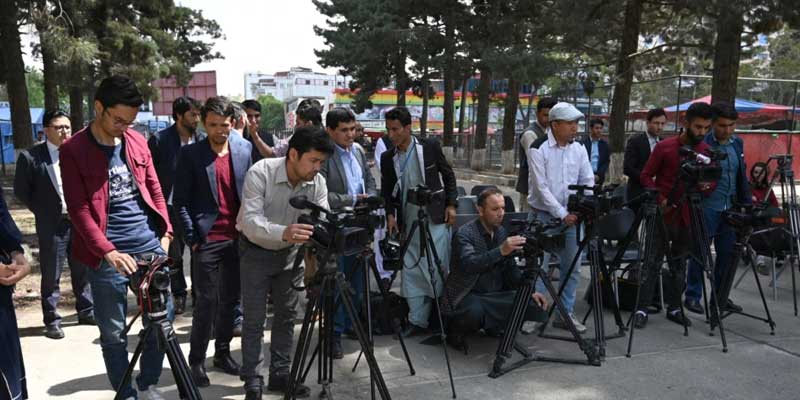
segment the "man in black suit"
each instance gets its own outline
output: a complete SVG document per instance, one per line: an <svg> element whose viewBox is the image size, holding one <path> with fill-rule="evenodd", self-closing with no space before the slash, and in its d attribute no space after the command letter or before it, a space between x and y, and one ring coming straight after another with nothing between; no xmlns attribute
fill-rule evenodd
<svg viewBox="0 0 800 400"><path fill-rule="evenodd" d="M608 143L602 139L603 134L604 122L600 119L593 119L589 122L590 128L590 135L583 142L590 160L595 177L595 184L601 186L604 182L605 178L610 162L610 155Z"/></svg>
<svg viewBox="0 0 800 400"><path fill-rule="evenodd" d="M647 114L647 132L634 135L627 141L624 158L624 174L628 177L627 190L626 194L628 201L632 200L641 195L644 191L639 179L642 171L649 158L652 150L657 142L661 140L661 134L666 123L666 114L663 108L650 109ZM637 208L640 203L638 201L631 205Z"/></svg>
<svg viewBox="0 0 800 400"><path fill-rule="evenodd" d="M412 223L417 219L417 206L407 201L409 190L425 185L434 195L426 208L429 219L429 226L433 243L444 268L449 265L450 247L450 228L455 222L457 199L456 178L442 151L440 144L435 140L413 137L411 133L412 117L406 107L396 107L385 114L386 125L389 136L396 147L382 154L381 165L382 197L386 199L387 227L389 234L399 232L409 236ZM441 276L435 276L436 289L434 294L426 262L422 255L418 232L404 239L410 240L403 262L402 292L409 305L409 326L402 334L407 337L422 333L426 330L435 295L442 295L443 281Z"/></svg>
<svg viewBox="0 0 800 400"><path fill-rule="evenodd" d="M230 101L223 97L212 97L207 100L201 111L203 123L208 134L207 138L182 148L179 155L174 193L174 204L179 214L184 240L191 248L195 259L194 286L197 290L190 341L189 363L195 383L202 387L211 384L203 366L213 324L215 331L215 351L213 365L229 374L238 375L240 366L230 355L230 343L233 337L234 307L240 296L238 238L236 223L245 176L251 164L252 147L249 142L240 136L232 133L234 110Z"/></svg>
<svg viewBox="0 0 800 400"><path fill-rule="evenodd" d="M62 142L71 136L71 124L67 114L62 111L48 111L42 119L47 140L22 152L18 158L14 182L14 194L34 214L37 234L40 248L41 288L42 310L46 329L45 336L52 339L59 339L65 337L61 326L61 317L57 312L57 304L60 296L59 281L65 262L69 265L79 324L94 325L92 296L88 280L86 267L68 257L72 231L72 225L66 210L63 194L59 160L59 149Z"/></svg>
<svg viewBox="0 0 800 400"><path fill-rule="evenodd" d="M200 141L205 135L197 132L200 114L200 103L192 98L184 96L174 100L172 108L175 124L153 135L148 141L153 161L168 207L171 223L176 232L168 251L175 264L171 270L171 287L174 299L175 315L182 314L185 310L185 302L187 291L187 286L184 274L182 257L185 247L180 231L181 227L176 207L173 206L173 188L175 180L178 155L181 147ZM193 290L192 295L194 304L195 294ZM190 260L190 269L193 264Z"/></svg>

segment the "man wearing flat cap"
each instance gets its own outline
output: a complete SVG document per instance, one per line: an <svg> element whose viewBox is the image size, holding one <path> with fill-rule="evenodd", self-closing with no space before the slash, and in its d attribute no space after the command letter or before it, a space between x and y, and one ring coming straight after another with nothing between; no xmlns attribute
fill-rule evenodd
<svg viewBox="0 0 800 400"><path fill-rule="evenodd" d="M532 217L541 221L548 222L555 218L561 220L569 227L566 231L564 247L556 252L560 261L560 278L568 282L560 298L579 332L583 333L587 330L574 316L573 311L579 279L580 259L571 275L567 274L573 260L578 252L577 235L578 217L567 210L568 197L575 192L568 189L569 185L585 185L594 186L594 173L586 151L580 143L575 141L578 127L578 120L585 116L569 103L559 102L550 109L549 116L550 129L545 137L540 138L535 141L528 152L529 178L529 191L528 202L531 207ZM567 329L566 323L559 317L553 323L554 327ZM539 280L536 290L541 293L545 292L544 284ZM550 254L546 254L543 261L544 269L548 266Z"/></svg>

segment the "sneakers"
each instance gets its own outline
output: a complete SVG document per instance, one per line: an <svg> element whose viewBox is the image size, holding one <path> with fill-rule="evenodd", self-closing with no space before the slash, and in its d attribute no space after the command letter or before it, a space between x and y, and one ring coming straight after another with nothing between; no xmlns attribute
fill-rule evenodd
<svg viewBox="0 0 800 400"><path fill-rule="evenodd" d="M569 314L569 317L574 325L579 334L584 334L588 329L582 324L580 322L573 314ZM553 322L553 327L561 329L568 330L567 324L560 317L556 317Z"/></svg>
<svg viewBox="0 0 800 400"><path fill-rule="evenodd" d="M161 392L157 389L155 385L151 385L144 391L140 391L140 399L145 400L165 400Z"/></svg>
<svg viewBox="0 0 800 400"><path fill-rule="evenodd" d="M526 335L531 334L538 330L541 325L541 323L540 322L532 321L524 321L522 326L521 328L521 332Z"/></svg>
<svg viewBox="0 0 800 400"><path fill-rule="evenodd" d="M668 310L666 315L667 319L680 325L685 325L688 327L692 326L691 320L686 317L681 311L680 308L676 308Z"/></svg>
<svg viewBox="0 0 800 400"><path fill-rule="evenodd" d="M648 316L647 312L640 310L635 313L634 317L633 324L636 329L643 329L646 327L648 320Z"/></svg>

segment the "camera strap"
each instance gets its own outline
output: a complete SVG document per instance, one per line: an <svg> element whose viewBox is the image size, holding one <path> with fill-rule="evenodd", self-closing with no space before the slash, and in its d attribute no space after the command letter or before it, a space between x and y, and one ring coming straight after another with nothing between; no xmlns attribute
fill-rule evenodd
<svg viewBox="0 0 800 400"><path fill-rule="evenodd" d="M397 175L397 182L393 191L393 196L397 196L401 192L402 188L402 181L409 162L411 158L416 152L416 141L412 136L412 140L407 151L405 159L400 166L400 169Z"/></svg>

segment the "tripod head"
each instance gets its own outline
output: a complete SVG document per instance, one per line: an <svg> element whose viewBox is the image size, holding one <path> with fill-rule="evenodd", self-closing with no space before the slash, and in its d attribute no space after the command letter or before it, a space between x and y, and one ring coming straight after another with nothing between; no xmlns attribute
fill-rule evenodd
<svg viewBox="0 0 800 400"><path fill-rule="evenodd" d="M138 304L142 313L152 320L156 321L167 318L167 304L170 293L170 287L169 268L172 264L172 260L168 257L152 253L137 257L137 270L129 276L129 285L136 296Z"/></svg>

